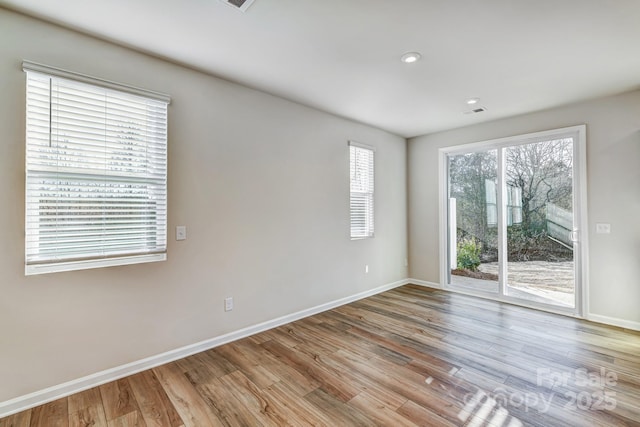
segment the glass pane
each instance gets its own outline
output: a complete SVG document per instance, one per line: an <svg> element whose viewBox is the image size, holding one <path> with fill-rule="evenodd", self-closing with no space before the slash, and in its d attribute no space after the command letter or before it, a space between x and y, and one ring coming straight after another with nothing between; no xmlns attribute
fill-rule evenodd
<svg viewBox="0 0 640 427"><path fill-rule="evenodd" d="M505 148L507 237L507 295L532 301L566 307L575 307L574 252L571 236L573 229L573 142L572 137Z"/></svg>
<svg viewBox="0 0 640 427"><path fill-rule="evenodd" d="M449 156L448 160L449 176L449 257L450 277L449 284L471 290L497 293L499 289L498 284L498 223L497 200L497 149Z"/></svg>

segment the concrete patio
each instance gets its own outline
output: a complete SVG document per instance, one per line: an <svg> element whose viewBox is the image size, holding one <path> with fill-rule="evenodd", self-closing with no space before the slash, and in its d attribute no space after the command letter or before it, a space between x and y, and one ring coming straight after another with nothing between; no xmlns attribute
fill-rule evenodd
<svg viewBox="0 0 640 427"><path fill-rule="evenodd" d="M507 266L508 282L507 294L511 296L537 302L566 307L574 307L574 270L573 261L556 262L538 261L528 261L526 262L509 262ZM452 275L450 284L471 290L494 293L498 292L498 281L478 279L464 276ZM498 262L480 264L479 271L498 275Z"/></svg>

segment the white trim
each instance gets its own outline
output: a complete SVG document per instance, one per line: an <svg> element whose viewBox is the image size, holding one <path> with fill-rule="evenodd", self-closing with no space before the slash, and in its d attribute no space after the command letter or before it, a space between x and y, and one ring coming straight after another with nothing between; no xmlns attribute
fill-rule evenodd
<svg viewBox="0 0 640 427"><path fill-rule="evenodd" d="M446 290L440 284L433 282L416 279L410 278L408 280L408 284L412 284L425 287L442 290Z"/></svg>
<svg viewBox="0 0 640 427"><path fill-rule="evenodd" d="M366 144L361 143L351 140L348 141L348 146L352 146L356 147L370 150L374 152L376 151L376 148L373 146Z"/></svg>
<svg viewBox="0 0 640 427"><path fill-rule="evenodd" d="M480 293L458 289L445 288L440 284L433 282L409 278L406 283L441 290L448 292L479 298L526 308L539 310L550 313L563 315L579 319L598 323L610 326L614 326L636 331L640 331L640 322L631 321L623 319L600 315L590 314L584 317L577 314L573 314L565 311L555 310L547 306L535 307L522 303L517 300L501 299L496 299Z"/></svg>
<svg viewBox="0 0 640 427"><path fill-rule="evenodd" d="M28 409L131 375L213 348L234 341L307 317L377 294L411 283L408 279L404 279L303 310L203 341L113 368L109 369L12 399L0 403L0 418Z"/></svg>
<svg viewBox="0 0 640 427"><path fill-rule="evenodd" d="M631 330L640 331L640 322L631 321L623 319L606 316L593 314L589 313L586 317L587 320L594 322L623 328Z"/></svg>
<svg viewBox="0 0 640 427"><path fill-rule="evenodd" d="M501 296L496 293L491 293L467 289L460 287L445 286L443 290L450 292L468 296L475 297L496 302L508 304L526 308L565 316L580 319L584 319L584 317L575 312L574 308L565 308L561 306L556 306L548 304L535 302L513 297L505 296Z"/></svg>
<svg viewBox="0 0 640 427"><path fill-rule="evenodd" d="M561 309L555 309L551 306L544 305L534 306L524 303L517 299L499 298L495 295L490 295L461 288L454 288L442 286L441 284L412 278L409 278L407 283L440 290L447 292L483 299L500 303L508 304L531 309L534 309L550 313L563 315L575 318L584 319L571 311L564 311Z"/></svg>
<svg viewBox="0 0 640 427"><path fill-rule="evenodd" d="M166 261L167 257L166 253L159 253L157 254L148 254L134 255L122 257L63 262L56 262L41 264L29 264L25 265L25 275L33 275L57 272L62 272L79 270L97 268L153 262Z"/></svg>
<svg viewBox="0 0 640 427"><path fill-rule="evenodd" d="M513 305L525 308L534 309L554 314L557 314L611 326L619 327L631 330L640 331L640 322L631 321L623 319L589 313L586 317L559 310L555 310L549 306L533 307L522 303L518 300L500 299L496 299L480 293L475 293L471 291L466 291L462 289L456 289L446 288L437 283L413 278L409 278L406 283L441 290L448 292L484 299L501 303Z"/></svg>
<svg viewBox="0 0 640 427"><path fill-rule="evenodd" d="M43 74L69 79L129 93L136 95L150 98L165 102L170 105L171 100L170 96L166 94L103 79L46 65L27 60L22 62L23 71L31 71Z"/></svg>
<svg viewBox="0 0 640 427"><path fill-rule="evenodd" d="M438 203L439 209L439 256L440 278L440 288L444 289L443 284L448 283L450 271L449 265L454 261L449 259L449 250L448 245L450 240L448 219L449 217L448 187L449 189L448 176L449 176L448 169L447 152L440 148L438 154L439 170L438 195L439 199Z"/></svg>
<svg viewBox="0 0 640 427"><path fill-rule="evenodd" d="M530 133L519 135L515 135L494 139L474 142L460 145L454 145L438 149L446 154L463 154L467 152L482 151L510 146L525 145L550 136L553 137L572 136L579 132L585 131L586 127L584 124L573 126Z"/></svg>
<svg viewBox="0 0 640 427"><path fill-rule="evenodd" d="M586 125L576 126L577 137L574 143L574 163L574 206L580 207L575 212L576 217L575 219L579 232L577 244L573 244L577 247L580 266L576 279L580 286L576 288L576 309L585 318L589 312L589 229L588 218L587 181L587 158L586 153L587 149L586 134L587 132Z"/></svg>

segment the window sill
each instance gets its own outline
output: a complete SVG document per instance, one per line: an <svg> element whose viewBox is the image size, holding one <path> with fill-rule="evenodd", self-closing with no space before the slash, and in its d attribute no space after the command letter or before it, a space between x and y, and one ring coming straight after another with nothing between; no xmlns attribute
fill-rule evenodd
<svg viewBox="0 0 640 427"><path fill-rule="evenodd" d="M116 266L153 262L166 261L166 253L150 254L101 259L63 262L57 262L42 264L25 265L25 275L34 275L50 273L80 270Z"/></svg>

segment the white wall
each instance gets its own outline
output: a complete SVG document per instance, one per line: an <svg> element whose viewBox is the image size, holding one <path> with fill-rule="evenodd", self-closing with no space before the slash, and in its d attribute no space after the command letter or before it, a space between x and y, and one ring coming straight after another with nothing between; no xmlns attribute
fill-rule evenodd
<svg viewBox="0 0 640 427"><path fill-rule="evenodd" d="M402 138L51 25L0 8L0 300L0 402L99 371L144 358L406 278L406 142ZM24 277L24 139L25 77L20 64L25 59L170 94L173 100L169 110L169 218L170 238L176 225L188 226L188 241L169 240L167 262ZM376 146L376 238L351 242L349 235L348 139ZM235 310L224 313L222 300L229 295L235 298ZM370 274L364 274L364 264L370 265Z"/></svg>
<svg viewBox="0 0 640 427"><path fill-rule="evenodd" d="M620 95L541 112L529 114L411 139L408 144L410 278L439 283L438 184L438 148L582 124L587 124L587 151L589 244L589 286L590 314L593 319L636 328L640 326L640 90ZM595 234L595 224L602 222L611 223L611 235Z"/></svg>

